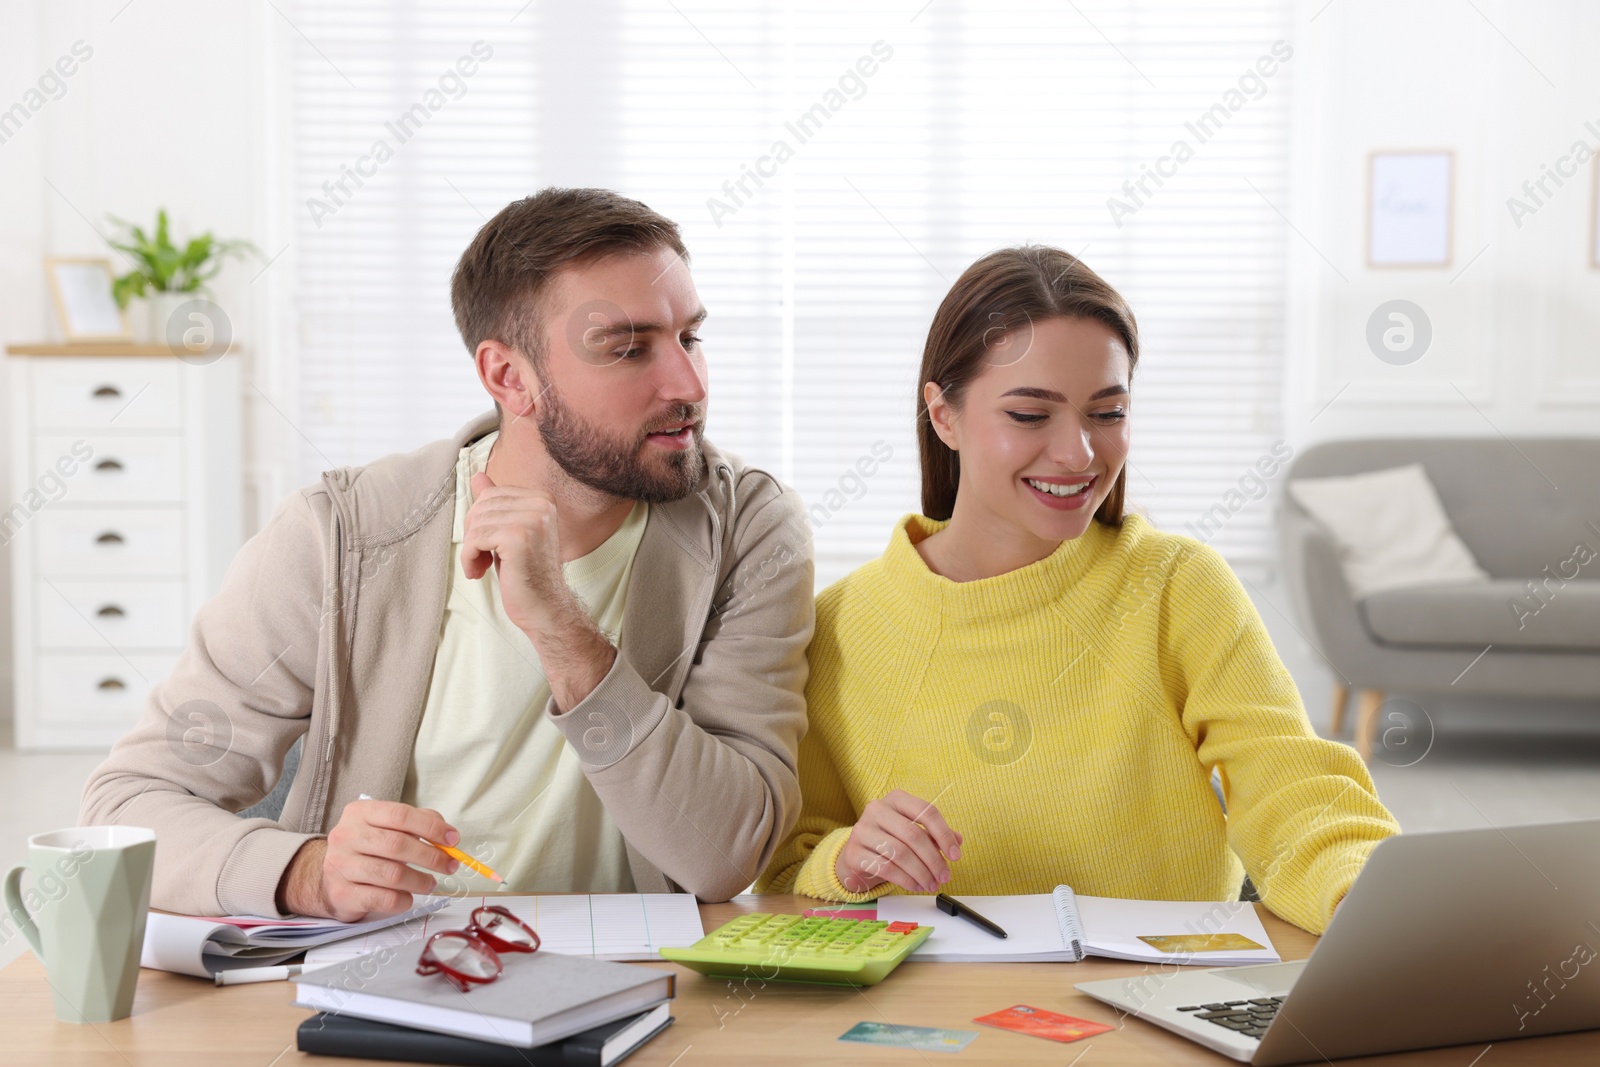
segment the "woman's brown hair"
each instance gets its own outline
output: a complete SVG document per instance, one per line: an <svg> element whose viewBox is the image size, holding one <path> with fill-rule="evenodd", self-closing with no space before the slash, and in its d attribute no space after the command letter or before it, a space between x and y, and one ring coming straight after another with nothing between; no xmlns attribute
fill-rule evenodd
<svg viewBox="0 0 1600 1067"><path fill-rule="evenodd" d="M959 457L935 433L923 393L925 383L936 382L949 402L959 407L966 386L982 372L987 348L1014 330L1050 318L1086 318L1101 322L1114 332L1128 352L1130 376L1137 363L1139 351L1136 319L1122 296L1077 257L1050 246L1026 245L998 250L977 260L961 275L938 308L927 336L918 383L917 428L922 485L922 511L929 519L946 520L952 516L959 480ZM1093 518L1107 526L1120 526L1124 513L1126 466Z"/></svg>

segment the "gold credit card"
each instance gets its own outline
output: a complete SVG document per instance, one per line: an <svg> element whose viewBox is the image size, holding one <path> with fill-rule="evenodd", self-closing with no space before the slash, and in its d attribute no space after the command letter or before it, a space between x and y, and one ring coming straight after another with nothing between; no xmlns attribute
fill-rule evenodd
<svg viewBox="0 0 1600 1067"><path fill-rule="evenodd" d="M1249 950L1257 950L1266 947L1249 938L1235 933L1216 933L1210 934L1154 935L1141 935L1138 939L1163 952L1172 953L1186 953Z"/></svg>

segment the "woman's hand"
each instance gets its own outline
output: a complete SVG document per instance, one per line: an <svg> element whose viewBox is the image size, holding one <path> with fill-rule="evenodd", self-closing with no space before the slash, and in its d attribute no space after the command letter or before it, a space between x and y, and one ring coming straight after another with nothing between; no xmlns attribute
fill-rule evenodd
<svg viewBox="0 0 1600 1067"><path fill-rule="evenodd" d="M961 835L952 830L934 806L898 789L866 806L836 861L835 872L841 884L852 893L860 893L886 881L912 892L933 893L952 877L947 860L959 860Z"/></svg>

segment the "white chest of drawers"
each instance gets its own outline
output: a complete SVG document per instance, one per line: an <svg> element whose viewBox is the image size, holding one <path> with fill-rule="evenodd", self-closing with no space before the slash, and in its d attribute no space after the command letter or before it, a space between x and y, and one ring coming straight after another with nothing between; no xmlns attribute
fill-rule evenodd
<svg viewBox="0 0 1600 1067"><path fill-rule="evenodd" d="M187 641L187 629L197 608L219 589L223 573L242 541L240 360L233 353L203 364L186 362L159 347L70 345L9 347L12 473L10 498L0 505L0 541L11 552L12 572L15 745L19 749L105 749L136 722L150 688L167 675Z"/></svg>

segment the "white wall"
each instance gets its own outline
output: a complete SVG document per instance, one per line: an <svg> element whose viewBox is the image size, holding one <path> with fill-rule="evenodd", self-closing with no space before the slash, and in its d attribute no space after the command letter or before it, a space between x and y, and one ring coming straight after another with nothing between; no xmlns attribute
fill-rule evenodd
<svg viewBox="0 0 1600 1067"><path fill-rule="evenodd" d="M1292 202L1280 206L1301 235L1293 238L1285 437L1298 449L1329 438L1426 435L1541 436L1600 433L1600 271L1590 267L1597 165L1589 163L1518 227L1505 203L1580 140L1600 152L1600 103L1600 5L1569 0L1533 4L1477 0L1476 7L1453 0L1301 0L1295 22L1296 103ZM1454 256L1450 266L1434 270L1371 269L1365 266L1367 159L1373 149L1448 148L1455 152ZM1378 360L1364 340L1367 319L1378 305L1397 297L1415 302L1429 315L1434 333L1431 347L1417 363L1396 367ZM1331 674L1277 610L1290 611L1276 587L1263 611L1317 721L1325 717Z"/></svg>
<svg viewBox="0 0 1600 1067"><path fill-rule="evenodd" d="M1589 239L1594 227L1595 165L1586 166L1518 227L1505 203L1580 140L1600 152L1600 139L1584 122L1600 130L1600 7L1574 0L1529 5L1483 0L1476 7L1451 0L1419 0L1403 4L1365 0L1338 0L1309 22L1324 0L1304 0L1297 53L1302 79L1296 126L1296 194L1289 214L1306 239L1297 241L1291 300L1289 427L1297 443L1351 435L1466 434L1549 435L1600 430L1600 276L1590 265ZM1449 148L1456 156L1454 254L1450 267L1431 270L1370 269L1364 266L1367 156L1372 149ZM1415 364L1394 367L1377 360L1363 339L1367 318L1378 305L1393 298L1411 299L1428 313L1435 333L1431 349Z"/></svg>
<svg viewBox="0 0 1600 1067"><path fill-rule="evenodd" d="M101 240L110 214L150 225L159 206L167 207L178 239L210 229L222 237L252 239L271 255L270 133L266 114L270 48L278 36L270 5L211 4L198 0L139 0L131 4L0 0L0 110L13 105L80 40L94 51L65 82L65 90L30 116L0 149L0 344L61 340L43 274L42 259L48 255L105 256L121 274L127 264ZM266 336L264 311L281 261L252 284L261 263L236 262L213 284L217 298L249 352L259 353ZM9 552L0 553L0 717L10 718L12 689ZM271 457L279 428L259 424L260 396L248 385L251 451ZM0 473L10 471L9 433L0 433ZM0 483L0 505L12 502L12 486Z"/></svg>

